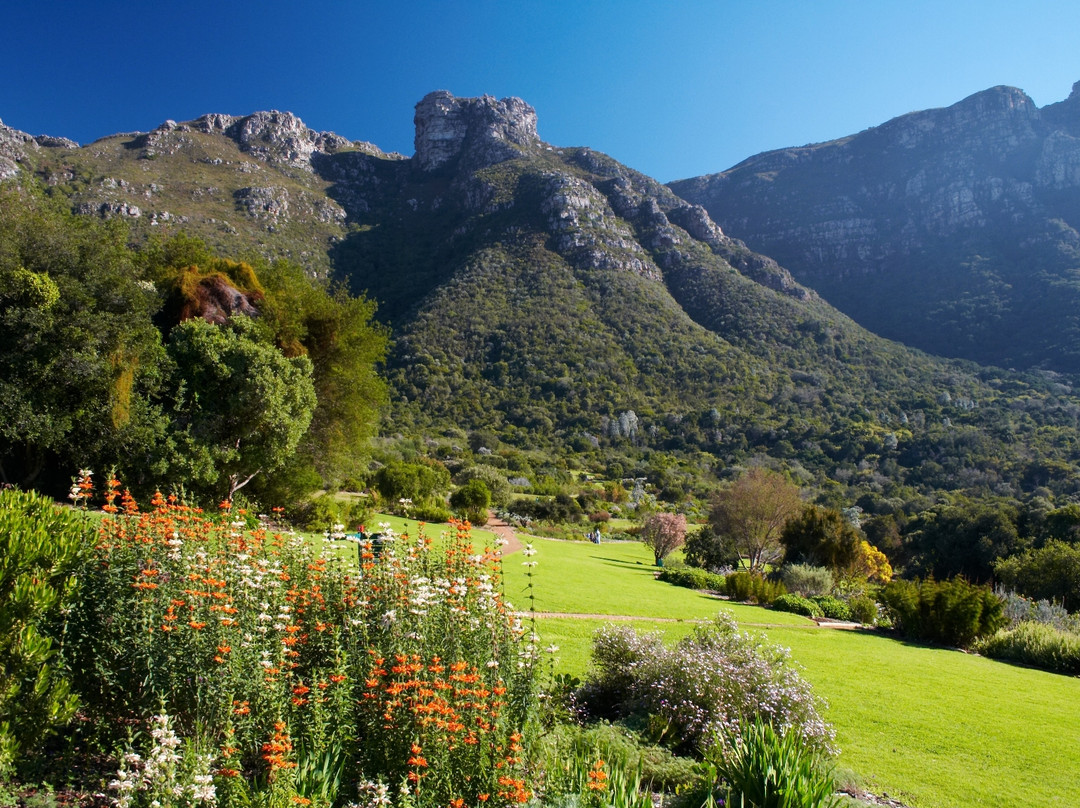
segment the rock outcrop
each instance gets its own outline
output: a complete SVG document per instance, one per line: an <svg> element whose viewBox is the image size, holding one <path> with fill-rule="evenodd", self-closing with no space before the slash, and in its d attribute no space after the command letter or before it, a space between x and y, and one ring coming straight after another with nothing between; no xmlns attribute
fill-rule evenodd
<svg viewBox="0 0 1080 808"><path fill-rule="evenodd" d="M475 98L456 98L448 91L435 91L427 95L415 106L415 162L422 171L432 171L454 160L462 160L465 168L477 168L517 157L523 149L541 144L537 132L537 116L535 110L521 99L512 97L498 100L490 96Z"/></svg>

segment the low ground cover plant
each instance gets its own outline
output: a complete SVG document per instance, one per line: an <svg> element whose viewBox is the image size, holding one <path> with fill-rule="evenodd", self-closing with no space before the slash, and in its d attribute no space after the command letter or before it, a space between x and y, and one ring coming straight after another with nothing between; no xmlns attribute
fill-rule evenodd
<svg viewBox="0 0 1080 808"><path fill-rule="evenodd" d="M1018 662L1050 671L1073 675L1080 675L1080 634L1044 623L1028 620L1009 628L1002 629L990 636L979 639L973 644L973 650L985 656Z"/></svg>

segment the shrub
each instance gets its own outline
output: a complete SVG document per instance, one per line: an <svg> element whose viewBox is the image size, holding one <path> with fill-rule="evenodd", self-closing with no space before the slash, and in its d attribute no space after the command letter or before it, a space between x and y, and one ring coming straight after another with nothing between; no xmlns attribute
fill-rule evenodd
<svg viewBox="0 0 1080 808"><path fill-rule="evenodd" d="M1028 550L1018 555L1000 559L993 564L996 577L1006 586L1034 599L1042 599L1059 602L1065 607L1074 611L1080 608L1080 543L1072 544L1051 538L1042 548Z"/></svg>
<svg viewBox="0 0 1080 808"><path fill-rule="evenodd" d="M722 593L726 591L724 577L695 568L681 568L665 567L659 576L659 580L678 586L698 590L709 590Z"/></svg>
<svg viewBox="0 0 1080 808"><path fill-rule="evenodd" d="M796 731L779 732L768 723L758 718L751 722L743 722L736 732L727 731L723 743L712 748L706 760L710 777L714 781L713 796L723 796L723 804L714 799L714 803L745 808L834 808L842 804L836 793L836 782L824 755Z"/></svg>
<svg viewBox="0 0 1080 808"><path fill-rule="evenodd" d="M762 605L769 605L779 596L787 592L782 582L773 582L756 573L739 572L730 574L725 577L725 588L728 595L731 599L741 602L753 601Z"/></svg>
<svg viewBox="0 0 1080 808"><path fill-rule="evenodd" d="M805 564L785 564L780 571L782 581L789 592L794 592L805 597L810 597L827 594L833 590L833 577L831 571L824 567L818 567Z"/></svg>
<svg viewBox="0 0 1080 808"><path fill-rule="evenodd" d="M474 477L452 493L450 497L450 504L461 516L474 524L481 525L486 523L488 509L492 503L491 493L486 483L478 477Z"/></svg>
<svg viewBox="0 0 1080 808"><path fill-rule="evenodd" d="M1027 620L1010 629L1003 629L988 637L978 640L972 649L985 656L1028 664L1045 670L1072 675L1080 675L1080 634L1062 630L1050 625Z"/></svg>
<svg viewBox="0 0 1080 808"><path fill-rule="evenodd" d="M703 752L723 727L759 716L767 717L780 733L790 730L804 737L811 748L830 749L834 733L821 717L818 704L808 685L790 664L787 650L762 643L759 637L738 631L734 617L722 612L711 625L700 626L673 647L666 647L659 635L639 635L632 627L608 625L600 629L594 638L593 673L580 694L582 702L595 717L632 719L645 723L653 741L672 747L677 752Z"/></svg>
<svg viewBox="0 0 1080 808"><path fill-rule="evenodd" d="M490 504L494 506L501 506L506 504L509 500L511 492L511 487L505 471L488 464L472 466L463 470L454 476L454 483L459 486L466 486L471 480L479 480L484 483L490 494Z"/></svg>
<svg viewBox="0 0 1080 808"><path fill-rule="evenodd" d="M876 602L871 598L864 594L860 594L850 597L847 603L850 611L851 619L863 625L873 625L877 622L878 614L878 607Z"/></svg>
<svg viewBox="0 0 1080 808"><path fill-rule="evenodd" d="M738 567L740 556L735 541L729 536L718 536L710 524L706 524L697 531L687 536L684 552L687 563L713 572Z"/></svg>
<svg viewBox="0 0 1080 808"><path fill-rule="evenodd" d="M784 594L774 599L771 605L774 609L802 615L809 617L822 617L823 613L820 607L812 601L797 594Z"/></svg>
<svg viewBox="0 0 1080 808"><path fill-rule="evenodd" d="M34 750L41 738L73 716L77 702L60 670L58 654L48 633L49 624L58 616L63 602L74 594L74 581L71 576L81 556L83 544L93 535L92 526L77 513L61 510L52 501L39 495L12 490L0 490L0 775L24 753ZM82 477L89 486L89 471Z"/></svg>
<svg viewBox="0 0 1080 808"><path fill-rule="evenodd" d="M892 581L882 589L881 598L893 618L894 624L904 635L914 639L966 648L977 638L991 634L1006 623L1001 599L988 588L973 585L960 577L944 582L938 582L931 579L920 582Z"/></svg>
<svg viewBox="0 0 1080 808"><path fill-rule="evenodd" d="M828 618L847 621L852 618L851 610L848 604L844 601L828 595L820 595L811 598L811 601L819 607L823 615Z"/></svg>
<svg viewBox="0 0 1080 808"><path fill-rule="evenodd" d="M520 515L534 520L552 523L580 523L583 514L579 505L575 499L566 493L558 493L553 497L530 500L526 499L516 499L511 504L511 510Z"/></svg>

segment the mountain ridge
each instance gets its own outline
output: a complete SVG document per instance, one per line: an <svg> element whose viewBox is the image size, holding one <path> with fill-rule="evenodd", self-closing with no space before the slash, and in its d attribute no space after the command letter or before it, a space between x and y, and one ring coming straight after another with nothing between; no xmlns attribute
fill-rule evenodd
<svg viewBox="0 0 1080 808"><path fill-rule="evenodd" d="M718 223L756 249L777 258L795 277L873 331L934 353L1008 367L1041 367L1069 373L1080 371L1080 353L1072 346L1079 333L1080 288L1074 283L1080 242L1080 81L1066 100L1039 109L1020 89L1000 86L976 93L949 107L909 113L857 134L822 143L758 154L721 173L668 183L682 197L704 206Z"/></svg>
<svg viewBox="0 0 1080 808"><path fill-rule="evenodd" d="M533 109L519 99L461 99L436 91L417 104L417 157L386 154L376 147L309 129L289 113L209 116L143 133L112 136L80 148L47 147L10 135L28 174L81 213L125 220L136 242L187 231L227 256L300 261L314 277L341 279L380 302L380 315L394 326L395 343L386 371L396 393L387 429L435 440L433 451L451 453L462 432L487 430L514 447L620 458L626 468L661 455L673 458L666 475L684 486L749 461L779 464L807 484L894 499L937 488L1019 493L1044 483L1070 493L1076 450L1063 436L1080 411L1067 384L935 360L868 333L800 283L782 265L729 236L700 205L682 199L661 184L591 149L557 147L540 140Z"/></svg>

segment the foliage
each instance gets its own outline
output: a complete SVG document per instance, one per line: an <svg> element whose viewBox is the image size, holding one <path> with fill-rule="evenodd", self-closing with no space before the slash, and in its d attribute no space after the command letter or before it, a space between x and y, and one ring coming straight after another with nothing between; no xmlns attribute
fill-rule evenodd
<svg viewBox="0 0 1080 808"><path fill-rule="evenodd" d="M1002 584L1034 599L1042 599L1059 602L1066 609L1077 610L1080 605L1080 544L1051 539L1042 548L1030 549L1018 555L1000 559L994 565L994 573Z"/></svg>
<svg viewBox="0 0 1080 808"><path fill-rule="evenodd" d="M364 779L407 787L414 806L444 806L459 798L505 805L526 801L524 732L532 711L535 648L524 643L525 629L501 601L499 556L490 548L474 549L467 529L455 530L438 542L423 536L396 536L386 529L380 553L370 542L360 542L358 566L353 552L316 555L306 541L245 526L242 513L214 519L158 495L150 512L138 513L134 500L124 500L125 515L104 520L98 543L79 571L84 583L70 617L64 655L77 680L87 722L85 734L98 748L111 749L127 724L161 714L201 752L212 754L218 805L235 806L268 800L288 806L294 797L327 806L365 791ZM136 739L133 751L144 754L146 742Z"/></svg>
<svg viewBox="0 0 1080 808"><path fill-rule="evenodd" d="M787 563L780 569L780 578L788 591L806 597L827 594L833 590L833 578L830 570L824 567L816 567L805 564Z"/></svg>
<svg viewBox="0 0 1080 808"><path fill-rule="evenodd" d="M663 567L657 579L678 586L698 590L709 590L722 593L725 591L725 577L696 568Z"/></svg>
<svg viewBox="0 0 1080 808"><path fill-rule="evenodd" d="M863 537L859 530L838 510L809 505L784 525L780 538L781 543L784 547L784 559L788 562L798 562L825 567L838 573L849 569L854 562L858 546Z"/></svg>
<svg viewBox="0 0 1080 808"><path fill-rule="evenodd" d="M665 513L655 513L648 516L643 523L639 536L643 543L653 551L655 562L658 566L662 565L663 559L684 544L686 533L686 518L683 514Z"/></svg>
<svg viewBox="0 0 1080 808"><path fill-rule="evenodd" d="M666 647L657 635L641 635L626 626L606 626L594 636L593 672L582 691L582 699L594 716L624 718L633 715L645 722L654 741L663 742L677 751L703 753L716 731L762 716L782 732L788 730L803 736L811 747L828 750L832 742L832 731L820 716L818 705L805 682L789 663L786 650L762 644L758 638L738 631L734 618L722 611L711 625L698 627L673 648Z"/></svg>
<svg viewBox="0 0 1080 808"><path fill-rule="evenodd" d="M758 572L781 557L780 537L787 521L797 513L802 504L797 487L778 473L759 467L755 467L748 470L730 486L717 494L712 503L710 514L710 523L717 535L731 538L743 556L748 559L750 572Z"/></svg>
<svg viewBox="0 0 1080 808"><path fill-rule="evenodd" d="M71 718L77 706L50 631L61 609L72 598L77 581L72 577L92 528L80 515L59 509L52 501L38 495L14 490L0 490L0 774L5 773L20 756L36 751L41 739Z"/></svg>
<svg viewBox="0 0 1080 808"><path fill-rule="evenodd" d="M718 536L710 524L705 524L697 531L688 534L684 550L684 556L687 564L715 573L735 568L739 564L740 556L733 538Z"/></svg>
<svg viewBox="0 0 1080 808"><path fill-rule="evenodd" d="M491 493L486 484L482 479L474 477L451 494L450 503L464 518L476 525L483 525L487 520L487 513L491 503Z"/></svg>
<svg viewBox="0 0 1080 808"><path fill-rule="evenodd" d="M809 617L823 617L823 610L814 602L805 597L793 593L789 593L778 596L771 603L772 608L781 611L789 612Z"/></svg>
<svg viewBox="0 0 1080 808"><path fill-rule="evenodd" d="M141 475L155 471L146 467L146 454L162 437L166 422L155 397L163 381L164 357L160 337L150 320L159 302L127 246L123 225L74 216L35 192L0 184L0 345L0 412L0 481L60 491L72 468L118 464Z"/></svg>
<svg viewBox="0 0 1080 808"><path fill-rule="evenodd" d="M920 640L965 648L977 639L997 631L1006 621L1001 600L989 587L973 585L960 577L939 583L932 579L921 581L892 581L881 590L881 600L892 616L896 627L906 636Z"/></svg>
<svg viewBox="0 0 1080 808"><path fill-rule="evenodd" d="M508 502L511 490L505 471L490 465L479 464L468 467L454 475L454 482L461 487L474 479L482 481L489 492L491 499L491 504L497 507L504 505Z"/></svg>
<svg viewBox="0 0 1080 808"><path fill-rule="evenodd" d="M971 649L987 657L1009 660L1068 675L1080 675L1080 633L1033 621L1024 621L1013 627L1001 629L992 635L977 640Z"/></svg>
<svg viewBox="0 0 1080 808"><path fill-rule="evenodd" d="M367 498L339 498L330 493L324 493L312 498L293 514L294 522L310 530L329 531L335 525L341 525L346 530L354 530L368 520L372 512Z"/></svg>
<svg viewBox="0 0 1080 808"><path fill-rule="evenodd" d="M769 605L780 595L786 594L786 589L783 583L779 581L773 581L757 573L743 572L738 572L725 575L725 588L729 597L735 601L744 602L752 601L761 605Z"/></svg>
<svg viewBox="0 0 1080 808"><path fill-rule="evenodd" d="M851 619L863 625L875 625L878 618L878 606L875 600L864 594L857 594L849 598L847 602L850 611Z"/></svg>
<svg viewBox="0 0 1080 808"><path fill-rule="evenodd" d="M1014 554L1025 547L1017 528L1017 514L1014 508L987 504L940 505L919 513L909 526L908 537L915 554L915 570L922 575L941 579L961 575L975 582L989 582L993 575L993 564L996 559Z"/></svg>
<svg viewBox="0 0 1080 808"><path fill-rule="evenodd" d="M516 513L536 520L555 524L562 523L576 523L581 521L583 514L577 501L567 493L559 493L551 497L546 497L529 500L525 499L515 499L511 505L511 509Z"/></svg>
<svg viewBox="0 0 1080 808"><path fill-rule="evenodd" d="M424 462L412 463L401 461L392 461L376 471L374 479L374 486L392 508L405 509L410 505L429 504L437 499L441 503L450 484L450 474L443 465L436 462Z"/></svg>
<svg viewBox="0 0 1080 808"><path fill-rule="evenodd" d="M830 595L817 595L809 599L821 610L823 616L828 618L847 621L852 618L851 608L848 603Z"/></svg>
<svg viewBox="0 0 1080 808"><path fill-rule="evenodd" d="M309 425L316 402L311 361L302 355L288 360L277 349L258 340L253 322L245 316L233 316L225 327L214 326L201 319L189 319L172 330L168 350L182 380L175 393L173 412L177 426L191 442L193 452L204 455L205 480L228 500L258 473L271 472L283 465L296 448Z"/></svg>
<svg viewBox="0 0 1080 808"><path fill-rule="evenodd" d="M832 772L824 756L798 732L779 730L759 717L752 721L743 721L735 731L728 729L723 736L723 742L712 747L706 757L713 786L714 804L742 808L837 808L843 803L835 794L836 786ZM723 802L715 798L721 795Z"/></svg>

